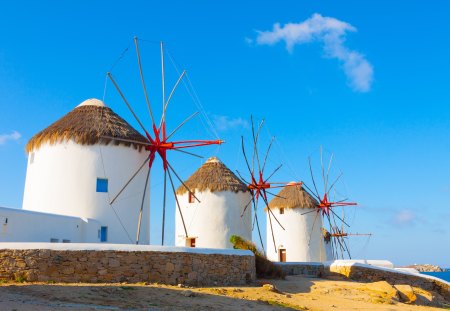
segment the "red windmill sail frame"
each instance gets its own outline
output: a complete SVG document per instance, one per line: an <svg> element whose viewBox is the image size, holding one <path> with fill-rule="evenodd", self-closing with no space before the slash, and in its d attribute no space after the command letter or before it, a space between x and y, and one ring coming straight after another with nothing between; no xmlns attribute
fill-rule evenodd
<svg viewBox="0 0 450 311"><path fill-rule="evenodd" d="M274 233L273 234L272 216L284 231L284 228L279 221L269 206L267 193L276 196L276 195L269 192L269 189L282 188L288 186L301 186L303 182L269 182L269 180L281 167L281 165L277 168L266 178L263 177L266 163L274 138L272 138L266 153L262 167L260 163L259 156L257 148L260 131L265 120L262 120L255 134L254 123L251 115L253 142L254 147L253 152L252 168L250 165L245 152L244 139L242 136L242 149L244 157L250 176L250 181L246 181L238 171L238 174L241 179L246 185L252 196L251 200L245 207L241 216L244 214L248 206L253 202L254 213L255 211L254 224L256 223L261 244L264 251L264 244L262 239L257 216L257 208L260 196L262 198L268 211L268 216L271 229L273 243L276 253L277 251ZM257 161L258 177L255 177L255 157Z"/></svg>
<svg viewBox="0 0 450 311"><path fill-rule="evenodd" d="M152 124L154 139L146 130L145 134L149 141L149 145L146 146L145 149L150 152L149 167L152 167L153 162L157 153L160 157L163 163L163 167L165 171L169 168L169 164L167 158L167 150L175 150L198 147L212 145L216 145L224 143L222 140L197 140L169 141L166 132L166 125L165 121L163 121L160 128L156 127L155 123Z"/></svg>
<svg viewBox="0 0 450 311"><path fill-rule="evenodd" d="M323 151L321 146L320 152L322 175L324 186L324 191L323 196L320 195L315 181L311 163L311 157L308 158L310 172L315 191L311 190L306 184L305 186L309 191L319 202L315 211L317 212L310 235L311 235L314 228L317 217L319 214L323 219L327 219L331 231L331 235L336 239L335 243L336 249L339 243L342 252L346 251L351 259L350 252L346 243L343 235L337 234L333 228L332 221L336 224L336 218L349 227L351 226L332 209L337 207L356 206L357 202L348 202L347 199L336 201L329 201L329 194L338 181L341 177L342 173L338 176L334 182L328 188L328 181L331 164L333 159L333 155L332 153L326 174L323 163ZM310 212L306 212L305 214Z"/></svg>
<svg viewBox="0 0 450 311"><path fill-rule="evenodd" d="M331 209L335 207L351 206L355 206L358 204L354 202L338 201L339 202L328 201L328 198L327 193L325 193L319 203L318 208L323 216L330 216Z"/></svg>
<svg viewBox="0 0 450 311"><path fill-rule="evenodd" d="M171 172L172 172L184 187L191 193L193 192L187 187L169 162L167 156L167 150L173 150L178 151L198 157L198 155L185 151L185 149L211 145L220 145L225 141L219 140L191 140L169 141L169 138L174 134L188 121L198 113L193 114L185 120L168 135L166 131L166 110L171 99L176 89L186 72L182 73L175 84L168 98L165 97L165 82L164 55L163 42L160 43L161 51L162 95L162 103L163 109L159 127L157 127L155 121L148 96L143 73L139 49L138 40L135 36L134 40L142 85L147 105L152 123L152 127L154 137L148 132L136 114L127 100L116 82L109 71L107 75L113 84L128 108L144 132L149 143L143 143L140 141L125 140L113 137L105 137L105 138L145 145L145 150L150 153L144 162L125 184L110 203L112 205L130 183L138 174L148 161L148 169L141 206L136 237L136 244L139 244L140 229L144 200L150 172L157 153L162 161L164 172L164 192L163 207L162 230L162 246L164 243L165 211L166 203L166 177L168 176L180 215L186 236L188 237L186 226L178 200L175 189Z"/></svg>

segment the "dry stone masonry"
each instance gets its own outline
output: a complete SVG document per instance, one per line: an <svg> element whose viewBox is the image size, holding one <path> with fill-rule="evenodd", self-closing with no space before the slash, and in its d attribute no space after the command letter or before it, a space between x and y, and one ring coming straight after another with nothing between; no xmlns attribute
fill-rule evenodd
<svg viewBox="0 0 450 311"><path fill-rule="evenodd" d="M15 249L0 249L0 279L7 280L70 282L85 282L89 283L102 282L156 282L166 284L182 284L198 286L227 285L241 285L255 280L255 267L254 256L250 255L208 254L188 252L93 250Z"/></svg>

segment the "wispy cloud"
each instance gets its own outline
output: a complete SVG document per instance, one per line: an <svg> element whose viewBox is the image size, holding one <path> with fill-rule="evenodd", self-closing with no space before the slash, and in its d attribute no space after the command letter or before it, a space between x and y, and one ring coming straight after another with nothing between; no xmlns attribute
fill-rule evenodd
<svg viewBox="0 0 450 311"><path fill-rule="evenodd" d="M410 225L415 224L417 220L417 214L410 210L404 209L405 210L401 210L395 213L393 219L394 224L399 225Z"/></svg>
<svg viewBox="0 0 450 311"><path fill-rule="evenodd" d="M221 131L225 131L234 129L239 128L248 128L249 124L246 120L239 117L240 118L231 118L227 116L219 115L214 115L213 117L213 121L215 126L217 130Z"/></svg>
<svg viewBox="0 0 450 311"><path fill-rule="evenodd" d="M13 133L7 134L0 134L0 145L2 145L8 142L9 141L16 141L21 138L21 134L19 132L15 131L11 132Z"/></svg>
<svg viewBox="0 0 450 311"><path fill-rule="evenodd" d="M373 80L373 67L366 59L364 55L356 51L347 48L344 44L347 34L358 30L350 24L331 17L325 17L316 13L306 20L299 23L290 23L283 25L279 23L274 23L272 31L257 31L256 44L263 45L273 45L281 41L285 42L287 50L292 54L294 46L312 42L317 42L322 43L324 52L326 57L338 59L341 63L345 73L353 90L361 92L366 92L370 90Z"/></svg>

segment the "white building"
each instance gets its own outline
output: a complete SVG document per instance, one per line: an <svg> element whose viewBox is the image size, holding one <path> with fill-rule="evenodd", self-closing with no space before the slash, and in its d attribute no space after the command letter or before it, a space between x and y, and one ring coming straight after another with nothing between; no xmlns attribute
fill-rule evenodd
<svg viewBox="0 0 450 311"><path fill-rule="evenodd" d="M269 202L269 206L277 218L285 229L284 231L272 217L272 221L273 233L275 237L276 249L274 247L268 212L266 207L267 228L266 232L267 244L267 257L272 261L305 262L321 262L333 259L331 243L329 239L323 235L322 226L323 228L322 217L317 208L319 203L307 192L300 186L290 186L288 185L281 190L276 197Z"/></svg>
<svg viewBox="0 0 450 311"><path fill-rule="evenodd" d="M186 232L178 208L176 212L175 227L175 246L184 246L208 248L232 248L230 241L231 235L238 235L250 241L252 234L251 203L251 195L246 186L215 156L206 161L185 183L191 193L182 185L177 190L177 197L184 220Z"/></svg>
<svg viewBox="0 0 450 311"><path fill-rule="evenodd" d="M3 218L0 241L33 242L47 242L52 241L126 243L135 243L141 202L145 191L144 207L139 240L139 244L149 244L149 190L144 188L148 165L145 165L111 206L110 202L148 157L144 147L149 141L98 99L89 99L79 105L63 117L31 138L26 147L28 162L22 210L0 208L0 222Z"/></svg>

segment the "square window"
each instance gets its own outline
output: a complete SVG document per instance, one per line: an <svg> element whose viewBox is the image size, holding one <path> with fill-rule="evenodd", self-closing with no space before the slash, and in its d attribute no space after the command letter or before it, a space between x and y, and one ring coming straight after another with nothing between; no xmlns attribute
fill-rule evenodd
<svg viewBox="0 0 450 311"><path fill-rule="evenodd" d="M97 192L108 192L108 179L101 178L97 178L96 189Z"/></svg>
<svg viewBox="0 0 450 311"><path fill-rule="evenodd" d="M280 208L279 210L280 214L284 214L284 208Z"/></svg>

